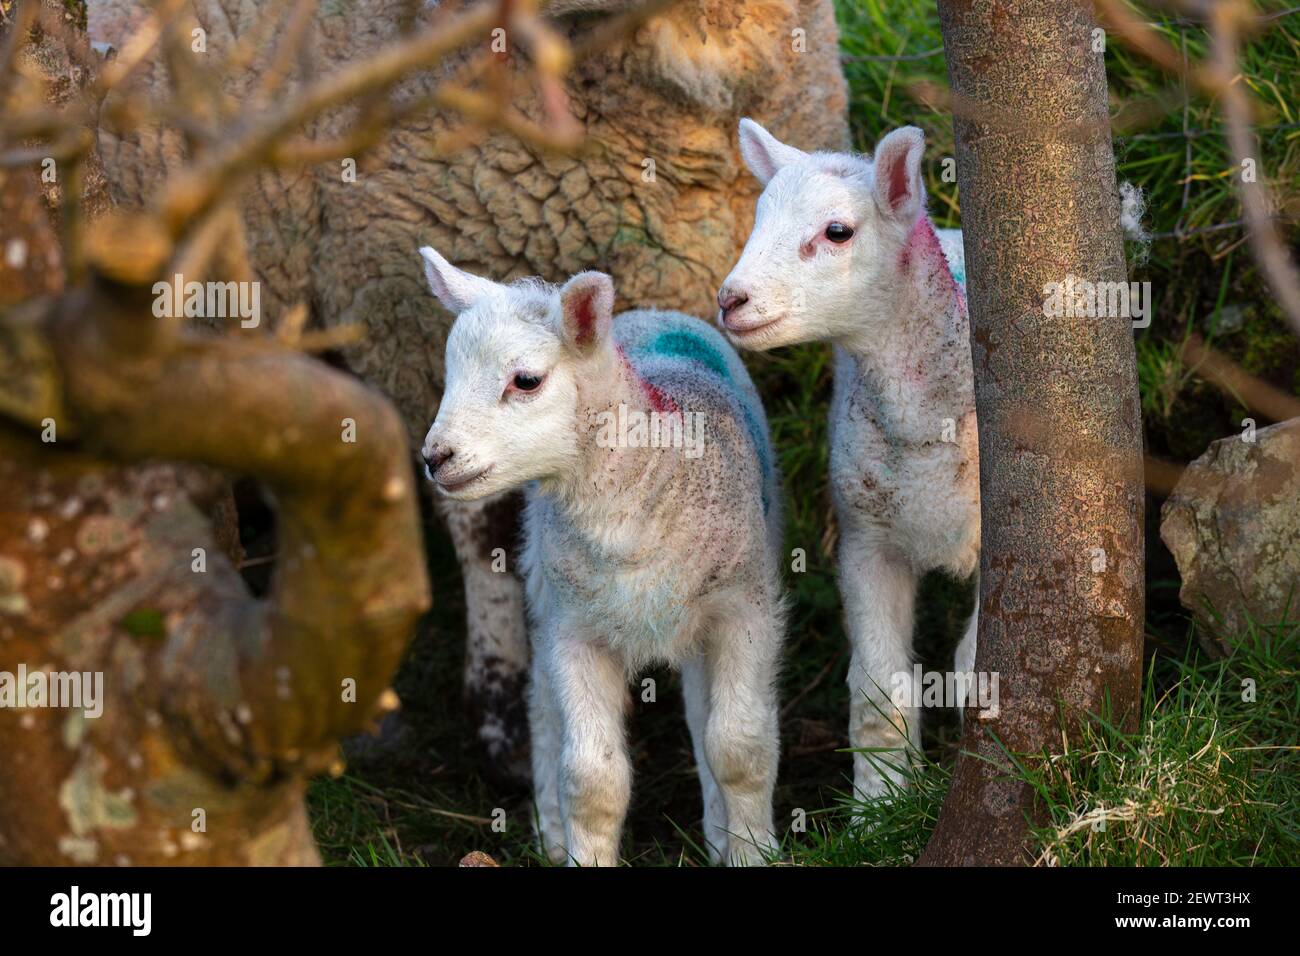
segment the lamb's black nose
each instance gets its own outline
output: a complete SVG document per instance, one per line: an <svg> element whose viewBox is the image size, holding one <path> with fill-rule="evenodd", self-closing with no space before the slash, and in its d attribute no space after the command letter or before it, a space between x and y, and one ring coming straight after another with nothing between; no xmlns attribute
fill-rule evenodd
<svg viewBox="0 0 1300 956"><path fill-rule="evenodd" d="M748 296L743 293L737 292L727 287L723 287L719 292L717 296L717 302L723 316L724 317L732 311L748 301Z"/></svg>
<svg viewBox="0 0 1300 956"><path fill-rule="evenodd" d="M440 467L454 456L454 451L449 447L441 444L436 446L429 452L422 454L431 474L436 473Z"/></svg>

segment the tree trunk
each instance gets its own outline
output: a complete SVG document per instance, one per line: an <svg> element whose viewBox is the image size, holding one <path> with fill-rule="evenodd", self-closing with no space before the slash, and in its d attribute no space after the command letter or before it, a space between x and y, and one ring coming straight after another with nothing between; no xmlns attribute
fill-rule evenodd
<svg viewBox="0 0 1300 956"><path fill-rule="evenodd" d="M281 865L319 862L303 803L307 777L338 764L338 738L359 731L396 701L385 689L429 597L413 480L402 422L386 399L351 378L265 340L235 340L182 333L175 322L154 317L152 284L173 250L152 219L108 214L90 229L86 281L64 291L61 248L34 170L0 171L0 690L0 864ZM270 600L250 596L201 507L223 484L209 471L164 462L194 462L262 480L277 502L279 559ZM49 80L61 76L60 37L44 32L35 58ZM60 189L85 180L60 170Z"/></svg>
<svg viewBox="0 0 1300 956"><path fill-rule="evenodd" d="M1096 49L1092 10L1074 0L938 0L953 96L979 426L983 541L977 671L999 674L999 713L986 719L969 710L954 779L934 833L919 862L924 865L1006 865L1029 862L1029 821L1040 819L1030 788L1007 776L1004 753L1060 753L1063 739L1085 714L1105 710L1130 726L1138 716L1143 630L1143 501L1140 412L1131 324L1128 318L1047 317L1044 308L1049 283L1126 281L1103 57Z"/></svg>

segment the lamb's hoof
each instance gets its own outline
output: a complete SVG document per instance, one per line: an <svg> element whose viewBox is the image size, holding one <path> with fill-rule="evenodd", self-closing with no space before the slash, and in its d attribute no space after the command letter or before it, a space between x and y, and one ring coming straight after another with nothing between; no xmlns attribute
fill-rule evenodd
<svg viewBox="0 0 1300 956"><path fill-rule="evenodd" d="M850 814L850 825L864 834L870 834L881 826L891 804L901 796L900 788L906 788L906 782L890 788L882 781L877 781L878 785L873 787L860 786L856 788L855 798L856 802Z"/></svg>
<svg viewBox="0 0 1300 956"><path fill-rule="evenodd" d="M539 838L539 848L543 856L554 866L564 866L570 862L569 855L560 837Z"/></svg>
<svg viewBox="0 0 1300 956"><path fill-rule="evenodd" d="M739 838L733 837L729 841L726 859L728 867L746 867L767 866L770 859L776 856L778 849L774 841L761 841L757 843Z"/></svg>

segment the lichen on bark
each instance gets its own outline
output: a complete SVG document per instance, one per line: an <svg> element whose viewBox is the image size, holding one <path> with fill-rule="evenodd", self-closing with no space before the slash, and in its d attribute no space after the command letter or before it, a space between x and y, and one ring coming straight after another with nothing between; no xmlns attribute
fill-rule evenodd
<svg viewBox="0 0 1300 956"><path fill-rule="evenodd" d="M415 497L402 423L390 403L358 381L268 342L242 343L180 331L151 313L152 274L137 242L89 242L87 279L64 290L62 253L45 197L32 169L0 172L5 248L22 248L0 264L0 685L23 673L40 685L58 675L89 676L96 700L34 697L0 709L0 864L304 864L319 862L302 802L306 778L336 763L338 737L361 729L394 702L386 684L429 598ZM260 478L278 501L284 557L268 600L251 597L208 517L228 493L216 469ZM145 236L146 225L110 213L96 224L118 236ZM354 420L356 442L341 442L340 418ZM109 279L134 270L139 281Z"/></svg>
<svg viewBox="0 0 1300 956"><path fill-rule="evenodd" d="M1140 418L1131 322L1123 316L1083 319L1043 315L1047 284L1072 276L1093 281L1126 281L1103 57L1094 50L1091 8L1064 0L941 0L939 6L953 96L979 424L982 523L981 602L977 670L1000 674L999 714L989 721L970 713L950 791L923 864L1009 864L1026 862L1027 827L1037 812L1030 789L1009 772L1006 753L1055 753L1076 722L1109 707L1112 718L1129 725L1137 718L1143 627L1143 501Z"/></svg>

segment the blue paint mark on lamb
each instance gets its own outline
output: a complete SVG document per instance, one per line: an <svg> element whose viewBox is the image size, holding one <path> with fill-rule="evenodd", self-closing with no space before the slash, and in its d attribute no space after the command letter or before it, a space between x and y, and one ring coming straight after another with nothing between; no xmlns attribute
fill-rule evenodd
<svg viewBox="0 0 1300 956"><path fill-rule="evenodd" d="M623 333L632 336L623 345L634 364L655 358L675 358L698 364L731 388L765 477L763 492L764 514L768 513L777 493L775 463L761 401L744 365L733 349L717 331L695 319L677 314L656 312L653 334L646 338L644 327L638 326L635 332ZM654 381L654 375L648 372L647 377Z"/></svg>

